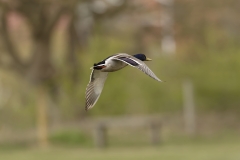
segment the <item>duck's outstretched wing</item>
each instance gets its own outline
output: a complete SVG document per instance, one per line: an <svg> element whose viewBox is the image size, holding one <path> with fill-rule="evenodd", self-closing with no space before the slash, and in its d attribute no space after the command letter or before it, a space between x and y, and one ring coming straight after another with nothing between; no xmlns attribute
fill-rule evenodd
<svg viewBox="0 0 240 160"><path fill-rule="evenodd" d="M130 55L126 54L120 54L117 56L115 56L111 59L121 61L133 67L136 67L137 68L152 78L160 82L162 82L150 69L144 62Z"/></svg>
<svg viewBox="0 0 240 160"><path fill-rule="evenodd" d="M102 72L99 70L95 70L93 69L91 74L89 84L87 85L85 97L86 101L85 109L86 111L93 107L96 103L99 98L101 93L104 86L104 84L108 74L107 72Z"/></svg>

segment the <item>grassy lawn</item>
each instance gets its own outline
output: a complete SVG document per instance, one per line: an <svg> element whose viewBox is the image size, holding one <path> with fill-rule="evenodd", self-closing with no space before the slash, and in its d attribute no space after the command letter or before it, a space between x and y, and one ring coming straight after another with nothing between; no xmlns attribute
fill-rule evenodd
<svg viewBox="0 0 240 160"><path fill-rule="evenodd" d="M97 159L102 160L161 160L159 159L166 160L164 159L171 160L240 160L240 144L237 142L224 142L222 143L206 143L168 144L164 144L161 146L153 147L149 146L145 147L112 147L105 149L81 148L72 148L52 147L48 149L43 150L34 148L28 149L8 149L0 150L0 159L3 160L51 160L55 159L60 160L93 160Z"/></svg>

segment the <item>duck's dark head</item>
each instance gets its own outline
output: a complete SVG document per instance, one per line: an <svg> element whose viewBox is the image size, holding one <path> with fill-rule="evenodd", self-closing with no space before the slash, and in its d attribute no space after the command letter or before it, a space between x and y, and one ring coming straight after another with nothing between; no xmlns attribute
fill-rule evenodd
<svg viewBox="0 0 240 160"><path fill-rule="evenodd" d="M151 61L153 59L148 58L143 54L139 53L141 54L137 54L133 55L134 57L142 61Z"/></svg>

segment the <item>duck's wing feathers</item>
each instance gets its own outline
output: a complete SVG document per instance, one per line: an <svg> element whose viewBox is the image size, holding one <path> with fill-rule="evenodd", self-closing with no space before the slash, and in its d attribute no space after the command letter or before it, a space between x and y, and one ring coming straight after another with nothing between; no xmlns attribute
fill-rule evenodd
<svg viewBox="0 0 240 160"><path fill-rule="evenodd" d="M120 54L117 56L112 57L113 60L116 60L121 61L133 67L136 67L137 68L152 78L158 81L162 82L150 69L144 62L130 55L126 54Z"/></svg>
<svg viewBox="0 0 240 160"><path fill-rule="evenodd" d="M93 107L99 98L101 93L104 86L104 84L108 74L107 72L102 72L98 70L95 70L93 69L91 74L89 84L87 85L85 97L86 99L86 103L85 110L87 110Z"/></svg>

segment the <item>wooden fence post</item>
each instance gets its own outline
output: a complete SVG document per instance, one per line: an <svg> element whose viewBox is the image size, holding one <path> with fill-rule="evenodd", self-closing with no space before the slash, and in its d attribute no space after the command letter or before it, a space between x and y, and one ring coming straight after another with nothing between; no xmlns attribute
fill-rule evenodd
<svg viewBox="0 0 240 160"><path fill-rule="evenodd" d="M95 146L99 148L102 148L106 147L107 143L107 129L105 124L104 123L101 123L97 124L97 125L95 129L94 138Z"/></svg>
<svg viewBox="0 0 240 160"><path fill-rule="evenodd" d="M193 85L191 81L189 80L185 80L183 84L183 88L184 106L184 120L185 130L188 134L193 135L195 132L196 127L195 116L195 111L194 96Z"/></svg>
<svg viewBox="0 0 240 160"><path fill-rule="evenodd" d="M150 142L152 145L156 145L160 143L160 137L159 139L160 134L159 136L160 131L159 133L160 127L159 123L155 122L150 122L149 126L150 132Z"/></svg>

